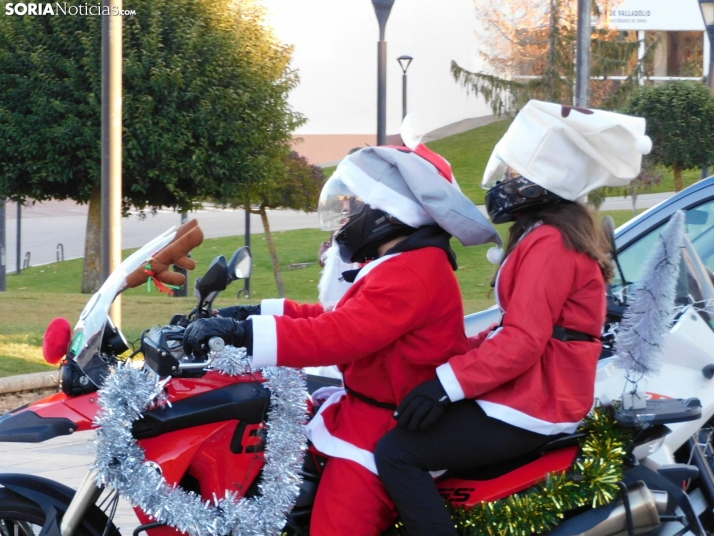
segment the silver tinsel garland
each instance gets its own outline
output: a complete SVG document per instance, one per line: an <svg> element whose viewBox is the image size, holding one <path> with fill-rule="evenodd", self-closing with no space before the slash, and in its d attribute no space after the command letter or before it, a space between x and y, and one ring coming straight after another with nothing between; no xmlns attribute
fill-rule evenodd
<svg viewBox="0 0 714 536"><path fill-rule="evenodd" d="M660 355L662 351L665 337L671 326L674 315L676 285L680 267L682 240L684 233L684 212L678 211L671 218L659 237L656 245L645 261L639 281L633 285L628 293L628 307L619 326L614 349L619 358L618 365L627 371L629 380L635 383L644 376L657 374L661 368Z"/></svg>
<svg viewBox="0 0 714 536"><path fill-rule="evenodd" d="M99 471L98 484L114 487L119 493L156 520L192 535L219 535L262 536L279 534L297 498L302 480L300 476L306 444L303 428L307 413L307 394L304 374L299 370L276 367L266 368L263 373L271 393L271 403L267 419L268 433L260 496L249 499L241 498L231 491L226 491L224 497L213 497L213 501L203 501L200 496L168 484L152 462L147 462L144 451L131 435L132 423L153 404L161 404L163 387L154 372L138 370L130 366L121 366L108 378L99 393L99 402L102 407L95 421L97 427L97 458L93 467ZM238 375L251 370L244 352L227 346L211 367L229 375Z"/></svg>

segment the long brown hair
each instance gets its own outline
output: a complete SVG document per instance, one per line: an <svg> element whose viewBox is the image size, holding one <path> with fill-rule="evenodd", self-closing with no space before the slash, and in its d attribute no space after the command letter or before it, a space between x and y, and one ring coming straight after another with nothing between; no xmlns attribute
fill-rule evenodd
<svg viewBox="0 0 714 536"><path fill-rule="evenodd" d="M504 260L516 246L525 233L539 222L557 228L560 232L567 248L578 252L585 253L598 263L606 281L610 280L614 275L612 263L609 253L609 244L593 210L587 206L581 203L563 200L557 203L542 205L519 214L509 231L509 236L504 253Z"/></svg>

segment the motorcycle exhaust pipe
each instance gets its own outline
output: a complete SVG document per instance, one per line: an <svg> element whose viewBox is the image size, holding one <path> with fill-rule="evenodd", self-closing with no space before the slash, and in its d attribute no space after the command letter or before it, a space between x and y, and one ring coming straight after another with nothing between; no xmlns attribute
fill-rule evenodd
<svg viewBox="0 0 714 536"><path fill-rule="evenodd" d="M666 513L667 501L668 497L666 492L649 490L644 482L639 481L627 488L627 493L632 519L634 533L642 533L657 528L660 524L660 514ZM628 536L628 526L626 508L621 498L615 505L608 518L581 534L581 536Z"/></svg>

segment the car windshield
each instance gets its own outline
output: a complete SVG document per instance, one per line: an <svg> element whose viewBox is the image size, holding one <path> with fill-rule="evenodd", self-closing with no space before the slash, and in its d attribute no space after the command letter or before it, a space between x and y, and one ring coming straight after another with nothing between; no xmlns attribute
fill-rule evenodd
<svg viewBox="0 0 714 536"><path fill-rule="evenodd" d="M700 314L714 330L714 286L712 285L711 270L705 263L699 250L714 246L714 235L711 224L707 225L703 214L691 210L686 213L686 236L676 289L675 306L682 307L692 304L699 310ZM644 261L652 250L665 225L661 225L618 253L618 259L622 274L617 269L609 290L614 294L626 294L629 286L639 281ZM710 262L714 262L714 256L710 254L705 258ZM698 241L700 248L694 246L693 241ZM624 285L622 278L623 274L626 281ZM714 217L708 220L714 222Z"/></svg>

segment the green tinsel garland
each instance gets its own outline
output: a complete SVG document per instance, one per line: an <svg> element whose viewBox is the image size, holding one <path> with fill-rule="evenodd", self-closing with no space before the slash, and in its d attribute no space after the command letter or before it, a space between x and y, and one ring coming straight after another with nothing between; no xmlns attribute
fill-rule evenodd
<svg viewBox="0 0 714 536"><path fill-rule="evenodd" d="M587 434L581 446L581 455L568 473L550 473L544 481L522 492L497 501L482 503L471 509L452 508L452 516L460 536L528 536L550 530L564 518L565 512L586 505L597 507L607 504L617 497L619 489L616 483L622 479L624 457L631 434L618 425L606 408L595 408L578 430ZM401 523L388 533L394 535L407 534Z"/></svg>

